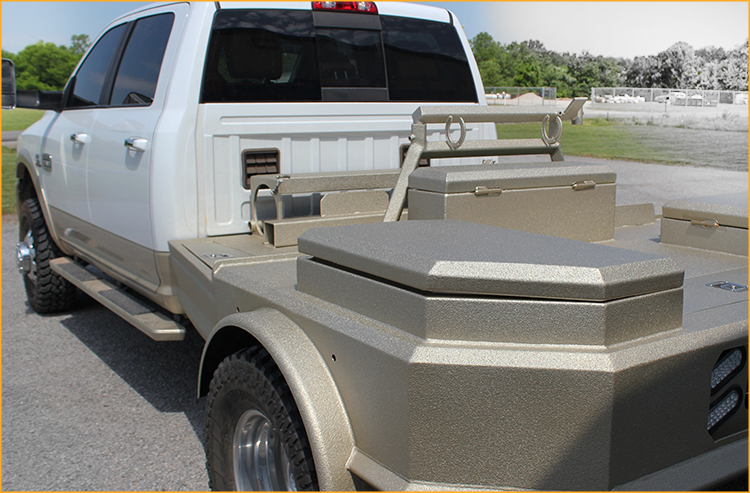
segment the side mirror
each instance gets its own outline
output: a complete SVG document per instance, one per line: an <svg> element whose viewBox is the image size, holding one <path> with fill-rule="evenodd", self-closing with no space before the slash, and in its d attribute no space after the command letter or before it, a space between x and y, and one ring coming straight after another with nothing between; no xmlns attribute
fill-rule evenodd
<svg viewBox="0 0 750 493"><path fill-rule="evenodd" d="M13 62L8 59L2 59L2 109L13 109L16 105L16 93L15 70Z"/></svg>
<svg viewBox="0 0 750 493"><path fill-rule="evenodd" d="M59 113L62 109L63 91L22 90L17 92L16 103L16 107L43 110L51 110Z"/></svg>
<svg viewBox="0 0 750 493"><path fill-rule="evenodd" d="M58 112L62 110L63 92L59 91L25 90L19 91L16 90L15 68L12 61L8 59L2 59L2 109L12 109L17 107L44 110L50 110Z"/></svg>

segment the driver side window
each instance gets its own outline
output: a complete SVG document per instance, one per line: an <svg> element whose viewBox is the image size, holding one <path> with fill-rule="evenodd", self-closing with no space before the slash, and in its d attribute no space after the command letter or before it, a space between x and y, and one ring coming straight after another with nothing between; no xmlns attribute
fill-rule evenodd
<svg viewBox="0 0 750 493"><path fill-rule="evenodd" d="M151 104L155 93L160 70L175 17L173 13L166 13L138 19L135 23L131 22L114 27L103 36L89 53L75 76L72 92L67 107L133 106L134 105L147 106Z"/></svg>
<svg viewBox="0 0 750 493"><path fill-rule="evenodd" d="M97 43L87 56L76 75L72 96L67 107L83 107L98 106L101 102L102 94L109 70L118 48L123 35L126 30L127 24L122 24L108 31Z"/></svg>

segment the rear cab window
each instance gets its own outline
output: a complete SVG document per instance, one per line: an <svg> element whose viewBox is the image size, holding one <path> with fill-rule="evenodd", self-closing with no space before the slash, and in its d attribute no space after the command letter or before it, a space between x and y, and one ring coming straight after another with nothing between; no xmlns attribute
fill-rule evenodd
<svg viewBox="0 0 750 493"><path fill-rule="evenodd" d="M149 105L153 100L160 70L174 20L174 14L168 13L138 19L134 26L114 80L114 86L108 102L113 106L142 105Z"/></svg>
<svg viewBox="0 0 750 493"><path fill-rule="evenodd" d="M205 67L201 97L201 103L355 101L479 102L468 60L457 32L451 24L436 21L372 14L271 9L255 10L224 9L215 14Z"/></svg>

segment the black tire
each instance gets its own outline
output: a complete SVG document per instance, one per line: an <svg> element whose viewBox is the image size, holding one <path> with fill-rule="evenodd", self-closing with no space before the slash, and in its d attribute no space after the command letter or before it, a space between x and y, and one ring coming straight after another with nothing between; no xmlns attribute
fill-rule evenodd
<svg viewBox="0 0 750 493"><path fill-rule="evenodd" d="M242 489L275 490L318 490L318 485L312 454L302 421L290 391L281 373L266 350L256 346L229 356L219 365L212 378L206 405L206 439L205 448L210 486L212 490L225 491L238 491ZM235 442L245 443L242 438L248 436L240 430L259 429L252 423L264 423L268 432L269 456L273 466L267 470L260 468L254 463L237 467L239 474L235 475L235 461L240 459L241 455L234 446ZM246 426L241 428L237 425L242 421ZM252 439L246 443L255 443Z"/></svg>
<svg viewBox="0 0 750 493"><path fill-rule="evenodd" d="M75 302L76 287L53 271L48 262L62 254L50 235L37 198L29 198L22 203L19 213L19 243L25 243L31 250L31 270L23 275L26 293L29 304L34 311L41 314L51 313L69 310Z"/></svg>

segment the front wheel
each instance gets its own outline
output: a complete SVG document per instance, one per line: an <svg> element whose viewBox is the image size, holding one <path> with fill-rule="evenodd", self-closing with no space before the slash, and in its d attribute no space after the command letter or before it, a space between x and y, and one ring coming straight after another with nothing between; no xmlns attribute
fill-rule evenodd
<svg viewBox="0 0 750 493"><path fill-rule="evenodd" d="M31 198L24 201L21 205L19 215L19 242L16 248L17 265L23 277L28 301L32 309L38 313L50 313L69 310L75 302L76 287L53 271L49 264L51 260L62 255L50 234L37 198Z"/></svg>
<svg viewBox="0 0 750 493"><path fill-rule="evenodd" d="M312 454L300 416L290 391L279 370L265 349L253 347L234 354L223 361L214 374L207 400L206 425L206 455L210 485L213 490L230 491L273 491L318 490Z"/></svg>

